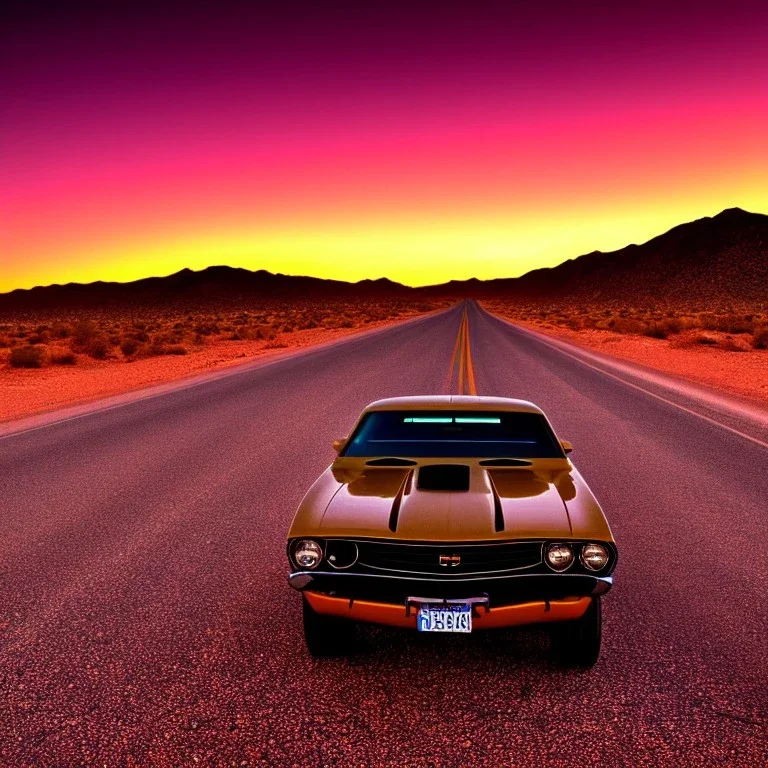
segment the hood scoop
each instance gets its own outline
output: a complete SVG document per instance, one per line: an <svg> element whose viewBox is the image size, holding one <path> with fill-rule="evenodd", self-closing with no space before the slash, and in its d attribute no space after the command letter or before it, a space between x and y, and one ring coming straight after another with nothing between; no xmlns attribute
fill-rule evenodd
<svg viewBox="0 0 768 768"><path fill-rule="evenodd" d="M524 459L508 458L498 458L479 461L479 465L485 467L527 467L532 466L532 462Z"/></svg>
<svg viewBox="0 0 768 768"><path fill-rule="evenodd" d="M418 472L417 486L418 490L431 491L462 492L469 492L470 482L470 466L461 464L429 464L421 467Z"/></svg>

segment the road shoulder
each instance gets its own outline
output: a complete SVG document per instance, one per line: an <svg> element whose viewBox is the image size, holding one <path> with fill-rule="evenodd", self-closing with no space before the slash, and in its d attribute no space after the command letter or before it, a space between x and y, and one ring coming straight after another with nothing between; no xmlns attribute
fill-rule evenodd
<svg viewBox="0 0 768 768"><path fill-rule="evenodd" d="M589 348L558 336L508 319L483 308L490 316L514 329L518 333L556 350L577 362L676 407L691 413L768 448L768 407L763 403L728 392L655 368Z"/></svg>
<svg viewBox="0 0 768 768"><path fill-rule="evenodd" d="M201 358L199 368L191 370L182 368L156 371L148 367L145 378L116 377L110 370L102 383L97 377L87 389L82 389L74 396L56 390L56 381L47 381L40 397L16 398L15 406L3 397L3 391L9 392L11 387L22 389L30 385L23 379L26 373L30 381L37 371L14 371L14 378L11 385L0 381L0 400L5 400L5 406L0 413L0 437L40 428L55 423L82 417L91 413L112 409L137 401L200 385L221 378L240 374L339 345L370 337L429 318L453 308L449 307L410 316L404 319L379 323L364 328L329 332L325 335L315 334L310 339L286 348L262 349L249 356L236 352L228 358L219 352L212 361ZM119 365L124 370L140 363ZM141 363L154 364L158 359L149 359ZM90 374L88 370L80 370L78 374Z"/></svg>

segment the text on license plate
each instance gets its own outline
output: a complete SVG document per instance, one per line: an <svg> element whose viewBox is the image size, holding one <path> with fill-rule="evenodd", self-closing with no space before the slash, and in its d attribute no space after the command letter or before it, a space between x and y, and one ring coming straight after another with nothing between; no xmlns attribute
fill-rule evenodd
<svg viewBox="0 0 768 768"><path fill-rule="evenodd" d="M471 605L467 604L444 606L420 606L417 616L417 627L418 631L435 632L471 632L472 628Z"/></svg>

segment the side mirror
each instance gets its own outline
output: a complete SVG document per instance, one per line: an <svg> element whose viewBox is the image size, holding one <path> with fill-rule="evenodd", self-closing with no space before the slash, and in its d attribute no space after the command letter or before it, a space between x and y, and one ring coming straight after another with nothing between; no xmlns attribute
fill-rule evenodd
<svg viewBox="0 0 768 768"><path fill-rule="evenodd" d="M347 437L334 440L332 444L333 449L336 453L340 453L344 447L346 443L348 438Z"/></svg>
<svg viewBox="0 0 768 768"><path fill-rule="evenodd" d="M571 442L567 440L560 440L560 444L564 452L567 454L571 453L573 450L573 446Z"/></svg>

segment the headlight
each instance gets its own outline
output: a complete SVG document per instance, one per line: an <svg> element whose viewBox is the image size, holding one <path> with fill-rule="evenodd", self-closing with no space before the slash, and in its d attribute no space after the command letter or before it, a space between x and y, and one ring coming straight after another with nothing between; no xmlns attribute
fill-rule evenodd
<svg viewBox="0 0 768 768"><path fill-rule="evenodd" d="M314 569L320 562L322 558L322 548L316 541L310 540L300 540L296 545L294 551L294 558L299 567L309 569Z"/></svg>
<svg viewBox="0 0 768 768"><path fill-rule="evenodd" d="M553 570L560 571L564 571L572 564L574 557L572 548L567 544L551 544L547 547L546 554L546 559L548 564Z"/></svg>
<svg viewBox="0 0 768 768"><path fill-rule="evenodd" d="M609 559L609 552L607 548L601 544L591 543L586 545L582 548L580 558L583 565L588 569L594 571L598 571L605 567Z"/></svg>

